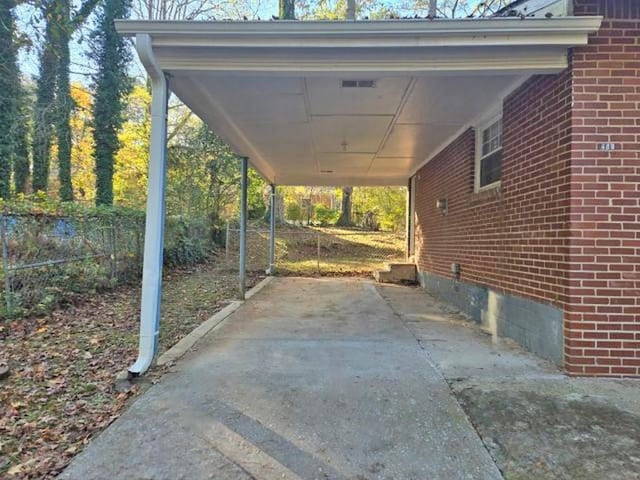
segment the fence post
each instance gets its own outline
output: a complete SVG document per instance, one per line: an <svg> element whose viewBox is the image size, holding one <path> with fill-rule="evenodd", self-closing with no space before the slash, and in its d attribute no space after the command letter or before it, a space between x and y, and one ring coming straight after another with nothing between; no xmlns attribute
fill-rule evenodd
<svg viewBox="0 0 640 480"><path fill-rule="evenodd" d="M230 264L230 257L229 253L230 245L230 220L227 220L226 223L225 247L225 259L227 266L227 268Z"/></svg>
<svg viewBox="0 0 640 480"><path fill-rule="evenodd" d="M113 282L117 282L117 265L116 242L116 229L112 220L110 223L110 229L111 233L110 236L111 250L110 254L111 260L111 278Z"/></svg>
<svg viewBox="0 0 640 480"><path fill-rule="evenodd" d="M317 273L320 274L320 234L321 233L317 232Z"/></svg>
<svg viewBox="0 0 640 480"><path fill-rule="evenodd" d="M0 234L2 245L2 262L4 273L4 279L5 299L7 316L8 318L12 317L11 287L9 265L9 258L8 243L6 221L7 217L3 215L0 218Z"/></svg>

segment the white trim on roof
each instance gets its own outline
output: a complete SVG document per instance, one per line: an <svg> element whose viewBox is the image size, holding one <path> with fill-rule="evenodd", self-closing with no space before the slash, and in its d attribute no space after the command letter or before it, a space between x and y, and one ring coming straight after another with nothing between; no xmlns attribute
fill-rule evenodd
<svg viewBox="0 0 640 480"><path fill-rule="evenodd" d="M530 18L525 19L513 18L362 21L290 21L258 22L140 21L120 20L115 23L120 34L131 36L142 34L151 36L155 54L161 67L166 71L258 72L293 73L406 72L438 72L535 70L540 73L556 71L566 67L566 48L587 44L588 35L600 27L601 17L563 17L550 19Z"/></svg>
<svg viewBox="0 0 640 480"><path fill-rule="evenodd" d="M594 16L539 18L524 18L497 17L476 19L438 19L434 20L412 19L368 21L247 21L156 21L116 20L116 28L122 35L129 36L145 33L153 36L156 45L179 44L197 46L253 46L262 48L275 46L296 47L334 47L342 42L351 47L388 46L472 46L495 45L572 44L581 37L598 29L602 18ZM290 43L292 39L300 40L294 44Z"/></svg>

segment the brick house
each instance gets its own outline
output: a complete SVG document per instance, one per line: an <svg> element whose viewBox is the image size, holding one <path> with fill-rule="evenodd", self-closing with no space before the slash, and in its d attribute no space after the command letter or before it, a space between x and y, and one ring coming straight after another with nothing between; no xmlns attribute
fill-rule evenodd
<svg viewBox="0 0 640 480"><path fill-rule="evenodd" d="M423 286L504 335L515 339L529 349L562 365L572 375L640 375L640 2L633 0L576 0L573 15L601 15L605 18L598 32L590 35L588 45L569 50L569 67L558 74L532 76L506 96L486 118L467 126L413 176L415 204L415 258ZM439 198L447 200L446 214L435 207ZM457 273L452 272L452 264L460 267ZM527 2L515 2L514 9Z"/></svg>
<svg viewBox="0 0 640 480"><path fill-rule="evenodd" d="M269 182L274 185L409 185L408 256L416 262L421 286L456 306L495 333L515 339L530 350L563 366L569 374L583 375L640 376L640 36L640 0L517 0L490 19L401 19L382 21L176 22L118 21L119 32L135 38L137 51L153 85L151 153L141 320L140 355L131 372L144 373L156 352L162 240L167 95L169 88Z"/></svg>

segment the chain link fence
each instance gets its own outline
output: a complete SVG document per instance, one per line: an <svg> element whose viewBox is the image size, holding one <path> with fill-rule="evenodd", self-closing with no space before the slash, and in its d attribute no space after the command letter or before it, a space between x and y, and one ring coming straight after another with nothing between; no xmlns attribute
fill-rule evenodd
<svg viewBox="0 0 640 480"><path fill-rule="evenodd" d="M276 230L275 266L278 273L284 275L364 275L383 268L389 263L405 262L405 238L404 233L376 231L369 231L332 227L295 227L282 223ZM264 228L247 228L247 272L263 271L268 267L269 231ZM239 258L239 228L227 225L225 263L230 270L237 270Z"/></svg>
<svg viewBox="0 0 640 480"><path fill-rule="evenodd" d="M2 214L0 218L0 240L2 248L2 262L0 266L0 319L14 318L47 313L60 304L72 302L81 295L98 293L121 284L139 282L141 278L144 237L144 218L114 217L68 217L49 215L19 214ZM186 220L180 217L168 217L165 229L165 263L169 265L181 265L199 262L207 258L213 249L211 230L206 220Z"/></svg>
<svg viewBox="0 0 640 480"><path fill-rule="evenodd" d="M2 260L0 267L0 319L16 318L47 313L59 305L73 302L81 296L96 294L122 284L140 282L144 241L144 217L73 217L26 214L0 214L0 237ZM276 230L275 257L276 271L283 275L363 275L381 269L388 263L404 261L405 247L404 235L392 232L376 232L330 227L298 227L280 223ZM215 248L211 226L206 219L168 217L166 222L164 260L166 266L180 266L198 263L209 258ZM262 224L247 230L247 272L249 280L262 276L269 265L269 230ZM223 275L237 280L239 257L239 228L231 222L225 232L225 252L216 259Z"/></svg>

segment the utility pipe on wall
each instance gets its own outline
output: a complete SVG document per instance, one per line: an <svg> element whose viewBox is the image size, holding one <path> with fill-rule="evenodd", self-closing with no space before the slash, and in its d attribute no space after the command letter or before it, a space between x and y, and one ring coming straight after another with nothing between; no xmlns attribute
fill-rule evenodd
<svg viewBox="0 0 640 480"><path fill-rule="evenodd" d="M239 231L240 229L239 254L239 295L241 300L245 300L246 284L246 261L247 247L246 243L247 227L247 200L248 178L248 157L241 157L241 171L240 222Z"/></svg>
<svg viewBox="0 0 640 480"><path fill-rule="evenodd" d="M139 347L137 360L128 370L131 375L140 375L147 371L157 354L160 318L163 254L163 242L165 211L166 160L168 87L165 75L157 63L152 50L152 41L149 35L143 34L136 37L136 47L138 54L150 77L152 88L151 119L150 152L148 171L148 188L146 214L140 320Z"/></svg>

